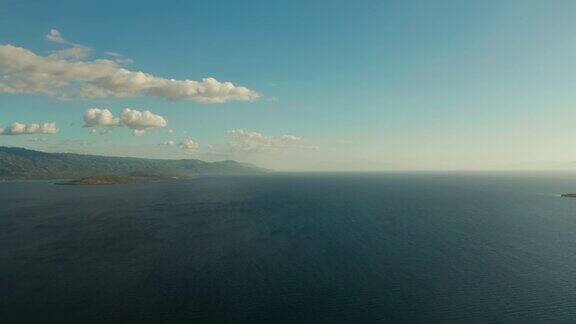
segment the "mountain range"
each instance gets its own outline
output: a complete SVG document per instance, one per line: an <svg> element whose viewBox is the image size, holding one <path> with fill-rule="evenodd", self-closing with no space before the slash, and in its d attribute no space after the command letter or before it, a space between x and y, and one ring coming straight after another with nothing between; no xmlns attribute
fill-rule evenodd
<svg viewBox="0 0 576 324"><path fill-rule="evenodd" d="M14 147L0 147L0 180L33 179L70 179L95 176L145 176L186 178L200 176L225 175L248 175L264 173L266 170L250 164L246 164L231 160L209 162L193 159L170 160L123 157L114 157L65 153L50 153Z"/></svg>

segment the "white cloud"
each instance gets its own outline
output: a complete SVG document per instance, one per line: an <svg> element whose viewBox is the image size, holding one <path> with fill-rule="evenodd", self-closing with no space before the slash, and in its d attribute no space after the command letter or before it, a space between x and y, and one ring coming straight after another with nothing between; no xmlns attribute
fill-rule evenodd
<svg viewBox="0 0 576 324"><path fill-rule="evenodd" d="M58 60L65 59L77 60L85 58L89 56L91 52L90 48L86 46L70 42L63 38L60 32L55 29L51 29L49 33L45 37L50 41L60 44L72 46L71 47L56 51L54 51L47 57Z"/></svg>
<svg viewBox="0 0 576 324"><path fill-rule="evenodd" d="M114 126L118 126L120 123L120 118L114 117L111 111L107 109L91 108L85 111L84 118L85 123L84 127L96 127L101 126L105 127Z"/></svg>
<svg viewBox="0 0 576 324"><path fill-rule="evenodd" d="M174 146L176 145L175 141L171 140L169 140L164 142L160 145L169 146Z"/></svg>
<svg viewBox="0 0 576 324"><path fill-rule="evenodd" d="M51 29L50 31L45 37L50 41L61 44L65 44L68 43L61 35L61 34L58 30L54 29Z"/></svg>
<svg viewBox="0 0 576 324"><path fill-rule="evenodd" d="M195 153L199 150L200 146L198 142L191 138L186 138L181 141L177 142L173 140L168 140L161 143L160 145L165 146L174 147L179 149L189 154Z"/></svg>
<svg viewBox="0 0 576 324"><path fill-rule="evenodd" d="M87 57L91 54L91 49L87 47L79 45L74 45L73 47L52 52L52 54L48 55L48 58L59 60L72 59L79 60Z"/></svg>
<svg viewBox="0 0 576 324"><path fill-rule="evenodd" d="M315 148L315 146L307 145L302 137L288 134L282 135L278 137L268 136L261 133L239 129L228 130L228 149L234 153L256 153L297 149L308 149Z"/></svg>
<svg viewBox="0 0 576 324"><path fill-rule="evenodd" d="M75 98L91 99L112 97L117 98L141 96L152 96L172 100L192 100L202 103L222 103L230 101L253 101L259 97L258 93L242 86L237 86L229 82L222 82L210 77L204 78L200 81L190 80L181 80L159 77L151 74L138 71L130 71L114 60L103 59L89 60L82 60L91 52L88 47L71 43L64 39L57 30L52 30L46 37L50 40L57 43L71 45L71 48L58 51L46 56L39 55L27 49L11 45L0 45L0 92L25 94L30 93L41 93L62 99Z"/></svg>
<svg viewBox="0 0 576 324"><path fill-rule="evenodd" d="M41 137L40 137L36 137L29 139L30 142L34 142L36 143L41 142L45 142L49 139Z"/></svg>
<svg viewBox="0 0 576 324"><path fill-rule="evenodd" d="M157 115L149 111L140 111L128 108L125 108L122 112L120 118L122 124L129 128L133 130L133 135L138 136L143 135L147 129L154 128L161 128L167 126L167 122L165 118L159 115Z"/></svg>
<svg viewBox="0 0 576 324"><path fill-rule="evenodd" d="M147 129L166 127L168 123L165 118L149 111L139 111L135 109L125 108L118 118L109 110L104 108L91 108L85 111L84 117L85 127L90 128L94 127L103 128L98 132L101 134L106 134L110 132L110 127L117 126L124 126L131 129L134 136L140 136L144 134ZM91 133L96 133L96 130L91 130Z"/></svg>
<svg viewBox="0 0 576 324"><path fill-rule="evenodd" d="M104 128L94 129L95 128L91 129L89 133L91 134L95 134L104 135L108 134L112 132L112 129L110 128Z"/></svg>
<svg viewBox="0 0 576 324"><path fill-rule="evenodd" d="M59 130L55 122L47 122L40 124L35 123L29 124L25 124L16 122L8 127L4 128L0 128L0 135L18 135L41 134L53 134L58 133Z"/></svg>
<svg viewBox="0 0 576 324"><path fill-rule="evenodd" d="M128 65L133 63L133 60L124 56L121 54L114 52L105 52L104 54L111 57L114 62L124 65Z"/></svg>
<svg viewBox="0 0 576 324"><path fill-rule="evenodd" d="M274 140L272 137L266 136L260 133L256 132L239 129L228 130L228 144L233 151L238 152L256 152L269 149L274 146Z"/></svg>
<svg viewBox="0 0 576 324"><path fill-rule="evenodd" d="M294 143L299 142L303 140L303 138L298 136L287 134L283 135L278 139L283 143Z"/></svg>
<svg viewBox="0 0 576 324"><path fill-rule="evenodd" d="M200 146L198 142L197 142L192 139L189 138L185 139L179 144L180 148L187 152L188 153L193 153L198 150Z"/></svg>

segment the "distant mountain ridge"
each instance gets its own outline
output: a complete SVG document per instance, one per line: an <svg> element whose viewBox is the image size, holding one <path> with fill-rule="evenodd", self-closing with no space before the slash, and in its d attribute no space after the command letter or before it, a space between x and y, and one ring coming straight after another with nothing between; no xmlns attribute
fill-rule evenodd
<svg viewBox="0 0 576 324"><path fill-rule="evenodd" d="M88 176L109 175L150 175L166 177L188 177L218 175L244 175L265 173L266 170L255 166L230 160L215 162L208 162L192 159L170 160L123 157L114 157L65 153L49 153L15 147L0 147L0 179L4 180L19 179L69 179Z"/></svg>

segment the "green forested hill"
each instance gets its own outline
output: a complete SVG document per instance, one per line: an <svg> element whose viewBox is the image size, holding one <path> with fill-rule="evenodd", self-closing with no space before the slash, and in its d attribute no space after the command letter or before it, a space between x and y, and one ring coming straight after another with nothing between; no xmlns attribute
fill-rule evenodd
<svg viewBox="0 0 576 324"><path fill-rule="evenodd" d="M62 153L48 153L20 148L10 147L0 147L0 179L62 179L104 175L149 175L171 177L191 177L203 175L238 175L263 173L265 170L249 164L245 164L230 160L217 162L207 162L191 159L173 160L150 159L115 157Z"/></svg>

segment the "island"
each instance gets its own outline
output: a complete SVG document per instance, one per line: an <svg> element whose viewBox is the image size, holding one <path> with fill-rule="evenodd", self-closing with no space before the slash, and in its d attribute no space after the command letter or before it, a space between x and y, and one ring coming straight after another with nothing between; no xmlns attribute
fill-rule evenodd
<svg viewBox="0 0 576 324"><path fill-rule="evenodd" d="M574 198L576 198L576 193L564 193L566 194L561 194L561 197Z"/></svg>
<svg viewBox="0 0 576 324"><path fill-rule="evenodd" d="M164 180L168 180L162 177L148 176L134 176L108 175L103 176L92 176L66 181L60 182L56 182L57 185L104 185L127 184L136 184L143 183L151 181Z"/></svg>

